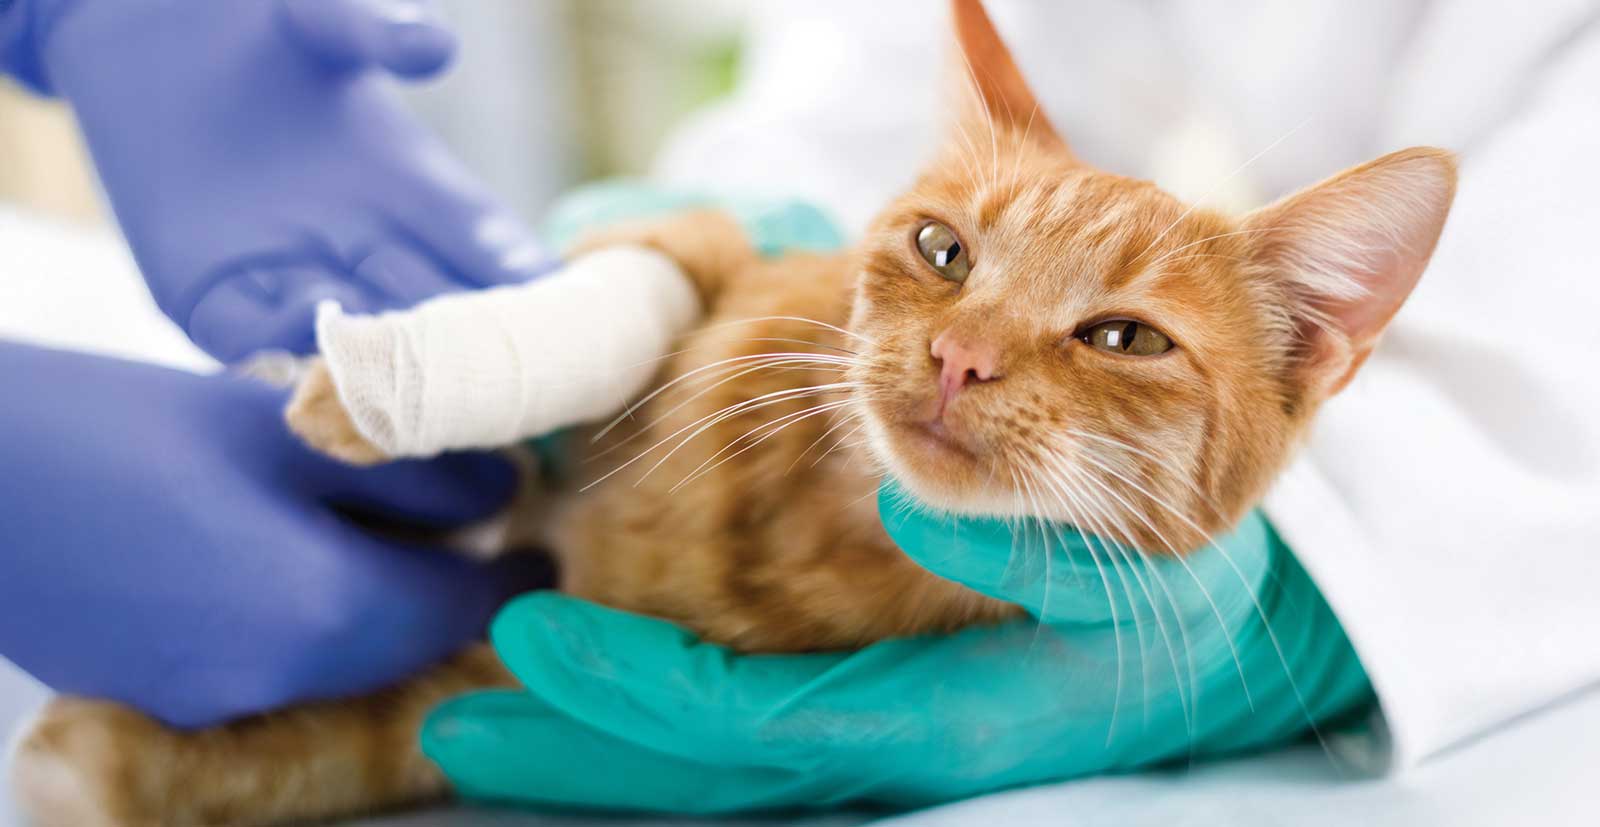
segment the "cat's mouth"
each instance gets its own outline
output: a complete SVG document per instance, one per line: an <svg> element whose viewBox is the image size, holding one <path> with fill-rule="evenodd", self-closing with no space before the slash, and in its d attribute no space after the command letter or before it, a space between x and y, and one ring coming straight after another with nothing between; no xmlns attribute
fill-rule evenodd
<svg viewBox="0 0 1600 827"><path fill-rule="evenodd" d="M953 456L971 462L978 462L979 455L970 442L959 430L953 429L943 420L931 420L907 423L901 427L917 445L924 446L926 450L941 456Z"/></svg>
<svg viewBox="0 0 1600 827"><path fill-rule="evenodd" d="M938 397L928 391L935 384L918 374L909 382L899 373L881 372L863 377L861 398L868 442L874 455L911 495L929 505L959 513L975 513L994 506L996 499L1011 500L1012 492L997 483L1008 478L1006 434L995 432L988 408L980 399L958 399L955 405L940 406Z"/></svg>
<svg viewBox="0 0 1600 827"><path fill-rule="evenodd" d="M893 475L913 497L929 505L955 513L979 514L1002 513L1013 498L1011 492L996 487L996 481L1006 477L1001 453L984 439L985 435L963 422L904 415L877 417L871 428L877 452Z"/></svg>
<svg viewBox="0 0 1600 827"><path fill-rule="evenodd" d="M965 481L982 473L989 465L992 458L976 434L960 422L918 417L895 417L885 419L883 432L886 445L898 465L915 476L947 482Z"/></svg>

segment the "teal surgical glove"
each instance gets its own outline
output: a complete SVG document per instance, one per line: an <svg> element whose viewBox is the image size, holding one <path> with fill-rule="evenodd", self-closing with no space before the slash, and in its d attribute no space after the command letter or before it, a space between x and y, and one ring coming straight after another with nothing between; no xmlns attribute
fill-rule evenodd
<svg viewBox="0 0 1600 827"><path fill-rule="evenodd" d="M618 179L584 185L563 196L547 215L541 236L554 250L564 249L587 232L620 222L645 219L690 209L718 209L730 214L741 223L754 247L763 255L772 256L795 251L834 251L843 245L843 237L831 220L818 207L794 200L747 197L721 197L706 193L667 188L642 181Z"/></svg>
<svg viewBox="0 0 1600 827"><path fill-rule="evenodd" d="M1371 702L1367 679L1338 623L1308 577L1261 514L1251 514L1233 533L1183 560L1151 560L1061 525L940 518L913 506L889 483L880 498L880 512L893 539L920 564L943 576L1027 608L1032 618L943 636L888 640L856 652L803 655L739 655L697 639L671 624L546 593L513 602L494 623L492 641L527 690L488 692L448 701L425 724L423 746L467 798L532 805L703 814L869 802L905 808L933 804L1004 788L1226 754L1284 742Z"/></svg>

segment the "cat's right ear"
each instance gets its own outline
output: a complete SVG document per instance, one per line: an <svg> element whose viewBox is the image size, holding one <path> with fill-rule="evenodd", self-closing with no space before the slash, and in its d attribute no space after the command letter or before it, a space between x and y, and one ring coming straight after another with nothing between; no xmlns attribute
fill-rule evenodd
<svg viewBox="0 0 1600 827"><path fill-rule="evenodd" d="M1439 149L1419 147L1399 151L1346 171L1259 210L1247 217L1244 231L1253 235L1254 259L1287 284L1297 306L1301 348L1295 368L1298 379L1316 399L1327 398L1342 389L1371 352L1386 326L1412 291L1432 255L1453 201L1457 175L1453 153Z"/></svg>
<svg viewBox="0 0 1600 827"><path fill-rule="evenodd" d="M958 47L955 76L958 82L959 112L955 128L963 133L966 141L988 141L992 128L1070 157L1072 153L1067 143L1051 125L980 0L951 0L951 16Z"/></svg>

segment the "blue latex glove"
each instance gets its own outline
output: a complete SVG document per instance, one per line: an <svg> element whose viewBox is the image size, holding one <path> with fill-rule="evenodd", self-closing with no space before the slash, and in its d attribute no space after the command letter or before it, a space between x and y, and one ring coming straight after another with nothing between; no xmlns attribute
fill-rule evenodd
<svg viewBox="0 0 1600 827"><path fill-rule="evenodd" d="M331 297L354 313L407 305L440 292L525 279L547 264L539 249L429 132L398 103L387 76L427 77L449 62L455 42L418 0L0 0L0 62L40 90L61 95L73 105L120 224L161 308L203 348L227 362L268 347L310 351L314 305Z"/></svg>
<svg viewBox="0 0 1600 827"><path fill-rule="evenodd" d="M0 343L0 520L0 653L57 690L124 701L178 726L199 726L293 702L367 691L406 677L478 637L505 597L536 584L528 572L484 569L447 551L380 539L339 516L333 504L433 528L484 517L500 505L516 481L506 465L477 456L359 470L314 455L291 436L280 420L285 393L233 376L204 377L121 361Z"/></svg>
<svg viewBox="0 0 1600 827"><path fill-rule="evenodd" d="M1285 741L1371 700L1365 675L1338 623L1312 583L1261 516L1254 513L1231 535L1185 560L1146 561L1062 526L1029 524L1020 532L994 520L945 521L904 506L890 484L879 507L892 537L924 567L983 592L1021 604L1043 622L1017 622L950 635L885 641L855 653L744 657L702 642L670 624L547 593L520 598L499 616L492 630L495 646L528 691L480 693L450 701L437 710L423 731L424 748L468 797L502 802L606 809L708 813L866 801L898 806L933 804L1003 788L1231 753Z"/></svg>

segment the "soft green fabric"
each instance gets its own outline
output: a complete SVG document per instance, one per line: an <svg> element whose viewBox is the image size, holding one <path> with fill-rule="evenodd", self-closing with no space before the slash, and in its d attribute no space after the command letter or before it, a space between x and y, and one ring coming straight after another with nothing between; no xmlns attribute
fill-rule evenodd
<svg viewBox="0 0 1600 827"><path fill-rule="evenodd" d="M1282 743L1371 701L1371 689L1349 642L1321 595L1262 515L1253 512L1228 536L1184 559L1147 557L1052 523L944 518L916 505L890 481L880 494L880 513L893 539L913 560L940 575L1028 609L1030 619L948 635L885 641L856 652L801 655L740 655L701 641L672 624L549 593L527 595L510 604L493 624L492 642L527 691L487 692L453 699L434 712L423 732L423 746L467 798L543 806L704 814L865 801L905 807L933 804L1004 788L1208 757ZM815 238L809 219L766 225L746 219L746 227L785 226L760 245L781 249L791 237ZM624 206L657 203L616 189L587 213L616 219ZM707 201L663 198L676 206Z"/></svg>

